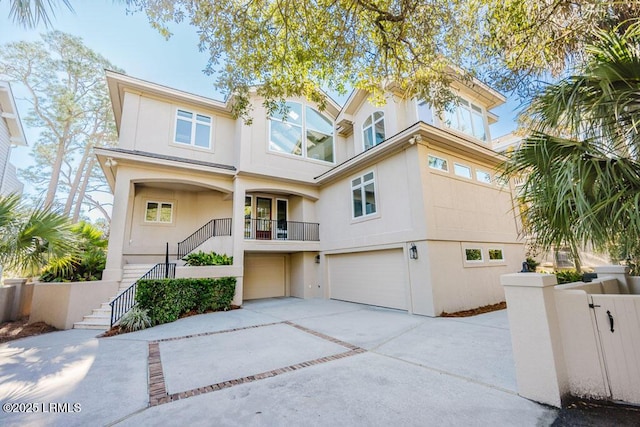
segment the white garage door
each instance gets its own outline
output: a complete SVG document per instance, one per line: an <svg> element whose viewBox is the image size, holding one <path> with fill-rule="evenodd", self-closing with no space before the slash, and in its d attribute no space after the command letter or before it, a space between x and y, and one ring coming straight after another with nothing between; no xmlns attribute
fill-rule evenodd
<svg viewBox="0 0 640 427"><path fill-rule="evenodd" d="M244 260L243 293L243 299L249 300L250 299L280 297L285 295L285 255L270 255L246 254Z"/></svg>
<svg viewBox="0 0 640 427"><path fill-rule="evenodd" d="M404 310L408 309L405 292L405 288L407 283L403 253L401 249L392 249L367 252L335 255L327 255L329 278L330 294L331 298L336 299Z"/></svg>

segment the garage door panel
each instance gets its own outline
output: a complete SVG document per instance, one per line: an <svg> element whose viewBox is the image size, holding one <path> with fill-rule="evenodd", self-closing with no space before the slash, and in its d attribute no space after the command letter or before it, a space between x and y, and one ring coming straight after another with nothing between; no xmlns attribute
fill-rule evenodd
<svg viewBox="0 0 640 427"><path fill-rule="evenodd" d="M276 256L252 255L246 254L244 262L243 293L244 300L264 298L280 297L285 295L285 256Z"/></svg>
<svg viewBox="0 0 640 427"><path fill-rule="evenodd" d="M380 306L399 309L408 309L407 305L405 288L406 284L405 264L402 249L394 249L357 253L333 255L327 256L328 264L331 298Z"/></svg>

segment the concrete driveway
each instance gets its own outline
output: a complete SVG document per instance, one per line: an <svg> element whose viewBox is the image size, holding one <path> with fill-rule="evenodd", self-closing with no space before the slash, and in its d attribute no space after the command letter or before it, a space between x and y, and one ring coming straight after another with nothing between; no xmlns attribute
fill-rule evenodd
<svg viewBox="0 0 640 427"><path fill-rule="evenodd" d="M195 316L135 333L96 340L94 331L78 330L63 331L20 340L0 345L0 399L5 409L31 413L0 412L0 425L120 425L125 426L158 425L326 426L447 425L543 426L553 424L557 411L517 396L506 310L468 318L427 318L396 311L337 301L284 298L247 302L243 309Z"/></svg>

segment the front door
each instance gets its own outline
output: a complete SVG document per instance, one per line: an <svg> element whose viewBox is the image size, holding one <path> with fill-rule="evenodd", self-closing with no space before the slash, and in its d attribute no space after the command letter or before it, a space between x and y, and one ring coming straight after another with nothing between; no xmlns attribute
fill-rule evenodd
<svg viewBox="0 0 640 427"><path fill-rule="evenodd" d="M272 199L268 198L256 197L256 217L257 221L256 228L256 239L271 240L271 232L272 228L271 219L272 203Z"/></svg>

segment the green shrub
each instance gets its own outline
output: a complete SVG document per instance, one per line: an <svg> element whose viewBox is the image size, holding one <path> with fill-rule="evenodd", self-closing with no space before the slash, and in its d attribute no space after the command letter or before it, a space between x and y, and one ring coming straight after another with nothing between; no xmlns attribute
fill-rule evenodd
<svg viewBox="0 0 640 427"><path fill-rule="evenodd" d="M582 281L582 273L580 273L575 270L566 270L562 271L558 271L554 273L556 275L558 284L562 284L571 283L575 282Z"/></svg>
<svg viewBox="0 0 640 427"><path fill-rule="evenodd" d="M71 254L65 257L55 258L51 259L42 271L40 277L40 281L45 282L66 282L89 281L101 280L103 271L106 264L106 249L108 242L103 236L102 232L94 226L85 222L81 222L72 226L71 230L78 244L78 254Z"/></svg>
<svg viewBox="0 0 640 427"><path fill-rule="evenodd" d="M214 279L210 278L196 279L154 279L142 280L138 282L136 297L137 305L142 309L148 310L149 316L153 325L172 322L178 319L180 315L195 310L200 313L209 310L229 310L235 291L236 277L226 277Z"/></svg>
<svg viewBox="0 0 640 427"><path fill-rule="evenodd" d="M188 254L184 259L186 261L186 265L193 266L199 266L222 265L233 265L233 257L230 257L225 254L218 254L214 252L207 253L200 251Z"/></svg>
<svg viewBox="0 0 640 427"><path fill-rule="evenodd" d="M133 306L120 320L120 327L126 331L131 332L141 330L152 326L151 318L149 316L147 309L142 309L137 306Z"/></svg>

